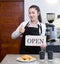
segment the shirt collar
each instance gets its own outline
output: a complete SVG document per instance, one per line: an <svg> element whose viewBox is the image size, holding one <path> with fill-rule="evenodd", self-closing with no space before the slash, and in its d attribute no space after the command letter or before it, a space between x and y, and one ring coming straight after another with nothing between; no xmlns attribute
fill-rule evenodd
<svg viewBox="0 0 60 64"><path fill-rule="evenodd" d="M38 25L42 24L38 21L37 24ZM30 20L29 25L31 25L31 21Z"/></svg>

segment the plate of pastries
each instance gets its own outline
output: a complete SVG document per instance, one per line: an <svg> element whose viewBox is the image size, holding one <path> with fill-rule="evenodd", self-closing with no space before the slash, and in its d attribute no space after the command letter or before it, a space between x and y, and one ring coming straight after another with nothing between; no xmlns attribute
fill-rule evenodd
<svg viewBox="0 0 60 64"><path fill-rule="evenodd" d="M22 55L21 57L17 58L18 61L23 62L29 62L36 61L36 58L32 57L34 56L28 55Z"/></svg>

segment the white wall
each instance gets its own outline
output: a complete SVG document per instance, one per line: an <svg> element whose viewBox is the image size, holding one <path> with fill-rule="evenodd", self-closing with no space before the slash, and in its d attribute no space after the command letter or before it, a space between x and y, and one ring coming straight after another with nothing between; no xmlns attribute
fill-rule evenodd
<svg viewBox="0 0 60 64"><path fill-rule="evenodd" d="M57 0L59 1L55 4L48 4L46 0L25 0L24 5L24 9L25 13L24 11L24 17L25 21L28 21L29 20L28 15L28 10L29 6L33 5L34 4L39 6L40 7L42 19L43 23L47 22L46 15L46 13L55 13L55 20L58 14L59 16L60 12L60 0Z"/></svg>

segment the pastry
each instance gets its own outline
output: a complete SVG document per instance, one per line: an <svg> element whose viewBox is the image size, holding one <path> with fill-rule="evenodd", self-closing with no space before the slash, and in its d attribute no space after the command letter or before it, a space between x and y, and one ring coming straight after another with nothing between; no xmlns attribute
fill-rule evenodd
<svg viewBox="0 0 60 64"><path fill-rule="evenodd" d="M22 61L28 61L36 59L32 57L33 56L27 55L23 55L18 59Z"/></svg>

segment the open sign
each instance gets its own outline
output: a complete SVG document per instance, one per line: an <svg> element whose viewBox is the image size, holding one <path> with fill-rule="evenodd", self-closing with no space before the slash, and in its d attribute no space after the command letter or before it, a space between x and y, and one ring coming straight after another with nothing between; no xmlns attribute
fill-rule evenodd
<svg viewBox="0 0 60 64"><path fill-rule="evenodd" d="M41 46L42 43L46 43L46 36L40 36L32 35L34 36L28 35L26 35L25 38L25 45L28 46Z"/></svg>

